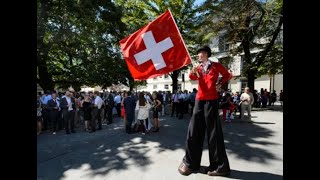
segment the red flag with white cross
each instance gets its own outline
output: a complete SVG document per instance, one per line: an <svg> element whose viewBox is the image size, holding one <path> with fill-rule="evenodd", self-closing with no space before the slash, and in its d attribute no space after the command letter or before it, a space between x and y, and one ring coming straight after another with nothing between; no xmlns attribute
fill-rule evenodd
<svg viewBox="0 0 320 180"><path fill-rule="evenodd" d="M136 80L144 80L166 74L182 67L190 63L191 59L177 26L169 9L157 18L129 36L120 41L120 45L125 59L132 76Z"/></svg>

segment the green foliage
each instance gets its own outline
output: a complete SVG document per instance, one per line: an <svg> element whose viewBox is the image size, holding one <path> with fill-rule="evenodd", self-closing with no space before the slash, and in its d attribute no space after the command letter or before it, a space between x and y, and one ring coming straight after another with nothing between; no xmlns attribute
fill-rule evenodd
<svg viewBox="0 0 320 180"><path fill-rule="evenodd" d="M38 0L38 26L37 30L38 38L37 49L38 53L37 64L39 69L47 68L47 73L41 74L39 70L38 78L41 86L45 86L46 82L42 79L52 80L56 87L63 87L87 85L92 86L97 85L108 86L113 83L126 82L126 78L123 72L125 64L121 58L118 41L122 39L126 27L121 21L122 14L120 9L114 5L111 0L90 1L66 0Z"/></svg>
<svg viewBox="0 0 320 180"><path fill-rule="evenodd" d="M242 73L243 76L248 77L252 86L254 86L251 79L256 78L264 74L272 74L281 72L283 67L282 58L282 31L279 31L282 25L282 8L283 4L282 0L270 0L266 1L248 0L224 0L217 2L210 2L214 8L211 8L207 19L214 21L209 25L208 30L213 36L221 34L224 34L227 42L235 46L229 50L230 55L234 56L244 52L244 61L245 61ZM261 48L261 51L256 54L252 53L252 50L256 50Z"/></svg>

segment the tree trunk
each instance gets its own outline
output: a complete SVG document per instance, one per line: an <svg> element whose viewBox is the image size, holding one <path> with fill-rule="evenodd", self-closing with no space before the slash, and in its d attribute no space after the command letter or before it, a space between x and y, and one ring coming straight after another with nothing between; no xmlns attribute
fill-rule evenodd
<svg viewBox="0 0 320 180"><path fill-rule="evenodd" d="M43 88L44 91L50 90L50 91L54 89L54 84L52 79L52 75L50 74L49 74L45 58L41 57L36 58L39 59L41 58L43 60L38 60L37 64L38 64L39 85Z"/></svg>
<svg viewBox="0 0 320 180"><path fill-rule="evenodd" d="M174 93L174 91L178 89L178 78L179 70L175 70L175 72L174 70L171 76L172 80L172 93Z"/></svg>
<svg viewBox="0 0 320 180"><path fill-rule="evenodd" d="M247 74L248 86L250 90L250 92L254 92L254 88L255 88L254 84L255 80L255 71L252 70L248 70Z"/></svg>
<svg viewBox="0 0 320 180"><path fill-rule="evenodd" d="M134 87L131 83L129 88L131 89L128 91L133 91Z"/></svg>
<svg viewBox="0 0 320 180"><path fill-rule="evenodd" d="M131 75L130 75L128 79L129 79L129 85L130 91L133 91L134 87L134 80Z"/></svg>

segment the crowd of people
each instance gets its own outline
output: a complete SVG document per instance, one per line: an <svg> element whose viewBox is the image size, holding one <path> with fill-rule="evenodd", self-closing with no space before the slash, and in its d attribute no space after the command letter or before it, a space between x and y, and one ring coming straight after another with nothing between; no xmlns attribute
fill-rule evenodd
<svg viewBox="0 0 320 180"><path fill-rule="evenodd" d="M279 98L275 90L273 90L273 93L268 92L267 89L260 88L262 89L258 93L255 89L252 93L248 87L245 87L244 92L238 93L240 92L232 93L231 94L230 90L220 92L220 108L222 109L223 113L223 120L226 122L231 122L235 117L236 112L239 112L240 114L238 117L243 120L244 118L244 113L247 112L248 116L248 120L251 120L251 110L253 107L258 108L265 108L268 106L274 106L274 105L277 100L279 101L281 106L283 105L283 90L280 91L279 96Z"/></svg>
<svg viewBox="0 0 320 180"><path fill-rule="evenodd" d="M177 117L182 118L184 113L189 113L189 104L194 104L195 92L182 91L178 91L173 94L169 92L161 91L151 93L147 92L141 92L133 93L129 91L120 92L114 91L111 92L105 91L101 93L97 91L93 92L79 92L77 93L71 90L68 90L63 93L58 93L55 91L48 91L44 94L39 93L37 97L37 121L38 127L37 131L38 135L43 131L51 131L53 135L60 130L65 130L66 134L75 133L75 128L84 124L84 131L91 133L102 129L102 122L105 122L110 125L116 117L121 117L126 128L125 127L127 133L131 133L136 131L140 131L144 134L151 132L159 132L159 126L158 115L163 116L169 114L168 104L172 103L172 111L171 116L175 113ZM154 120L150 123L150 117ZM132 123L135 126L132 128Z"/></svg>
<svg viewBox="0 0 320 180"><path fill-rule="evenodd" d="M39 93L37 97L37 121L38 127L37 131L38 135L43 131L49 130L54 134L60 130L65 130L66 134L75 133L75 127L83 125L85 131L91 133L102 129L102 121L110 125L115 117L121 117L125 126L126 132L130 133L139 131L145 134L149 132L159 132L159 123L158 116L170 115L179 119L183 119L184 115L188 114L192 115L197 89L194 88L192 92L184 91L175 91L171 95L170 91L160 91L151 93L147 92L141 92L133 93L129 91L119 92L113 91L111 92L105 91L101 93L97 91L93 92L80 92L76 93L68 90L64 93L58 93L54 91L48 91L43 95ZM263 108L274 105L277 100L276 90L270 93L265 89L261 89L260 93L255 90L252 94L248 87L241 93L237 92L232 94L230 90L220 91L220 109L222 109L223 115L222 117L225 122L230 122L234 119L237 112L240 112L239 118L243 119L243 115L246 110L250 121L252 106L258 108ZM283 105L283 91L281 90L278 101ZM153 119L152 123L149 119Z"/></svg>

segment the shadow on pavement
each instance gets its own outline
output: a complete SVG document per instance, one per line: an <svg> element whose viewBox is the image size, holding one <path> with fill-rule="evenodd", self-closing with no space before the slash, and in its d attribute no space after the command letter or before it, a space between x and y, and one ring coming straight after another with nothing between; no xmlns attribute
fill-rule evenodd
<svg viewBox="0 0 320 180"><path fill-rule="evenodd" d="M232 123L224 124L224 133L225 145L228 153L235 154L237 158L244 159L248 161L257 161L265 163L269 160L277 159L274 154L265 149L264 146L273 145L277 145L276 143L270 142L266 140L261 140L261 138L267 139L273 136L274 132L259 125L260 124L270 124L267 122L261 122L254 122L240 123Z"/></svg>
<svg viewBox="0 0 320 180"><path fill-rule="evenodd" d="M230 176L228 177L233 178L234 178L242 180L282 180L283 178L283 176L281 175L273 174L265 172L249 172L236 170L232 170Z"/></svg>
<svg viewBox="0 0 320 180"><path fill-rule="evenodd" d="M252 172L242 171L231 169L231 172L228 178L232 178L242 180L282 180L283 178L283 176L281 175L273 174L265 172ZM203 166L201 166L199 171L195 172L195 174L199 173L202 174L207 175L208 169L207 171L207 167Z"/></svg>
<svg viewBox="0 0 320 180"><path fill-rule="evenodd" d="M151 163L155 163L147 153L152 150L156 150L159 153L169 150L185 149L185 140L190 116L185 116L185 119L167 118L160 117L160 131L157 133L151 133L144 136L138 133L129 135L124 132L124 128L121 121L117 119L114 124L104 127L104 129L91 134L79 131L76 134L66 135L62 132L55 135L46 135L38 137L37 158L37 175L38 179L58 179L65 178L79 174L83 177L93 178L98 175L104 175L128 169L131 166L137 166L143 170ZM266 145L274 144L270 142L258 140L255 138L267 138L273 136L273 132L270 130L251 123L242 123L232 124L223 124L227 153L234 153L240 158L250 161L255 161L266 162L276 157L273 154L263 148L249 146L253 144ZM274 179L280 176L264 173L232 171L232 176L243 179ZM203 148L207 149L206 139ZM181 154L182 159L185 154Z"/></svg>

